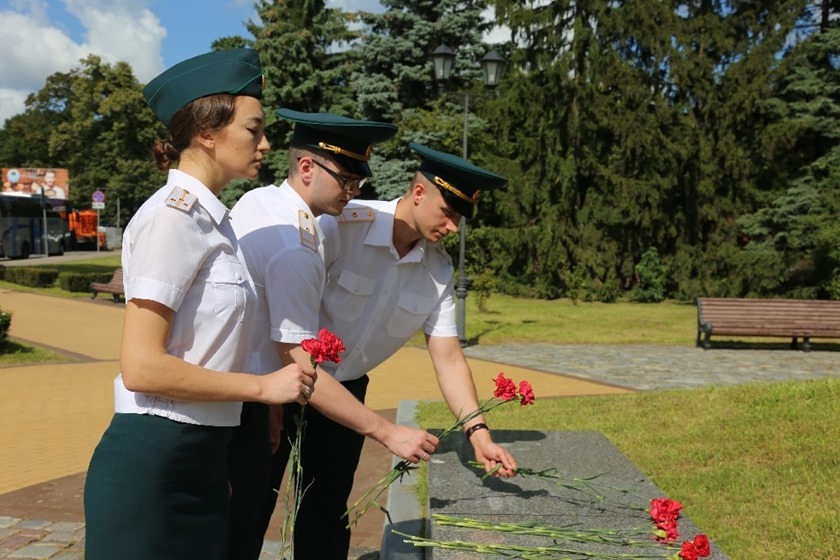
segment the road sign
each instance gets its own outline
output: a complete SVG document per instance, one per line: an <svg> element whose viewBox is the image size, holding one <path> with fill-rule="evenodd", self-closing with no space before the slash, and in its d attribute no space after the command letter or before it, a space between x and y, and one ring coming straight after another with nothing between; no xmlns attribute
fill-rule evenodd
<svg viewBox="0 0 840 560"><path fill-rule="evenodd" d="M92 204L92 208L95 209L104 209L105 207L105 203L103 202L93 202Z"/></svg>
<svg viewBox="0 0 840 560"><path fill-rule="evenodd" d="M105 199L105 194L101 190L97 190L92 193L92 201L95 203L104 203Z"/></svg>

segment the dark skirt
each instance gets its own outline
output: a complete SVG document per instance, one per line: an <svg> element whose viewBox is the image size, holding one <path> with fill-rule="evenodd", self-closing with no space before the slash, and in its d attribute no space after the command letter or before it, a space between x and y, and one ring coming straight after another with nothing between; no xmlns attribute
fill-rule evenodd
<svg viewBox="0 0 840 560"><path fill-rule="evenodd" d="M227 558L230 498L226 461L232 429L181 423L153 415L115 414L92 457L86 480L84 496L86 531L85 547L87 560L212 560Z"/></svg>

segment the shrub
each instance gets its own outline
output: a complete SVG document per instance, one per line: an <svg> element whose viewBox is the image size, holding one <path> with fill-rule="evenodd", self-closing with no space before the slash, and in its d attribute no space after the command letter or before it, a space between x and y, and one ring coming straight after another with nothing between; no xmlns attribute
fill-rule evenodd
<svg viewBox="0 0 840 560"><path fill-rule="evenodd" d="M58 277L59 286L64 290L72 292L85 292L89 291L91 282L108 282L114 273L89 273L67 272L61 272Z"/></svg>
<svg viewBox="0 0 840 560"><path fill-rule="evenodd" d="M5 342L7 340L8 332L10 328L12 316L11 312L0 309L0 346L2 346Z"/></svg>
<svg viewBox="0 0 840 560"><path fill-rule="evenodd" d="M638 280L638 284L635 296L636 301L647 303L657 303L663 301L665 296L665 286L666 278L665 267L661 264L658 252L655 247L650 247L642 256L640 262L636 265L635 270Z"/></svg>
<svg viewBox="0 0 840 560"><path fill-rule="evenodd" d="M482 274L471 277L470 288L470 294L475 296L477 305L479 311L483 312L487 312L487 301L490 297L492 292L496 289L496 277L494 273L491 269L485 269Z"/></svg>
<svg viewBox="0 0 840 560"><path fill-rule="evenodd" d="M561 278L566 287L566 296L574 303L581 301L586 299L585 295L586 291L586 280L583 273L579 267L571 269L564 269L561 273Z"/></svg>
<svg viewBox="0 0 840 560"><path fill-rule="evenodd" d="M40 288L46 288L53 287L59 274L58 270L53 269L30 267L11 267L6 269L5 274L5 280L11 282L26 286Z"/></svg>

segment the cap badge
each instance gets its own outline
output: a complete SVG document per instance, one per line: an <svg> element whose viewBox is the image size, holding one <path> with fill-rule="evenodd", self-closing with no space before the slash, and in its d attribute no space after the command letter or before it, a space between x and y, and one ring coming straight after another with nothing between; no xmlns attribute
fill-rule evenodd
<svg viewBox="0 0 840 560"><path fill-rule="evenodd" d="M358 160L367 162L369 161L372 153L372 146L368 146L365 155L358 154L334 145L328 144L324 142L319 142L318 145L323 150L342 155Z"/></svg>
<svg viewBox="0 0 840 560"><path fill-rule="evenodd" d="M439 186L449 191L464 200L472 203L476 203L480 197L482 191L477 191L472 198L468 196L462 192L440 177L435 175L434 179L434 183Z"/></svg>

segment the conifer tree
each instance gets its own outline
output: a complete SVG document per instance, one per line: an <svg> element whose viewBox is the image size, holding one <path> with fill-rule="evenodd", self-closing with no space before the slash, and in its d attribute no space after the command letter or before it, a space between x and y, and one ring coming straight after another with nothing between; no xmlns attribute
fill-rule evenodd
<svg viewBox="0 0 840 560"><path fill-rule="evenodd" d="M461 155L464 106L462 92L480 87L478 59L489 49L481 43L483 32L491 25L481 17L486 4L483 0L458 1L454 0L383 0L384 12L379 14L364 13L359 16L364 25L364 39L356 48L361 65L352 78L361 112L368 118L393 122L400 128L397 137L376 150L382 155L372 163L375 176L376 195L380 198L391 198L403 192L417 161L407 148L408 142L417 141L438 149ZM457 54L449 84L438 84L434 81L430 56L433 50L444 43ZM469 107L469 144L476 147L474 154L482 153L480 132L483 123L476 115L475 104Z"/></svg>
<svg viewBox="0 0 840 560"><path fill-rule="evenodd" d="M326 8L324 0L308 0L301 2L289 0L257 0L255 4L258 20L248 22L246 27L253 37L253 47L259 51L262 66L266 76L266 83L263 95L263 105L267 108L269 125L267 133L273 148L267 157L268 164L261 173L261 181L272 182L276 176L283 177L287 174L287 148L292 127L283 120L274 123L273 110L282 107L308 112L326 111L353 117L357 115L350 82L353 65L351 53L346 49L346 43L356 36L348 27L351 18L339 8Z"/></svg>
<svg viewBox="0 0 840 560"><path fill-rule="evenodd" d="M749 241L746 247L753 256L753 266L744 268L742 274L747 282L756 283L751 277L763 277L766 291L775 295L795 295L799 297L840 297L840 229L835 222L840 210L840 60L836 59L840 40L840 27L832 23L824 28L814 18L818 13L808 12L809 22L816 31L794 46L777 73L777 94L765 102L769 123L764 130L762 146L764 169L758 182L772 185L775 196L755 212L746 214L739 219L739 224Z"/></svg>

